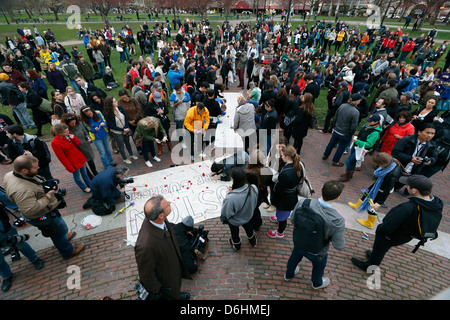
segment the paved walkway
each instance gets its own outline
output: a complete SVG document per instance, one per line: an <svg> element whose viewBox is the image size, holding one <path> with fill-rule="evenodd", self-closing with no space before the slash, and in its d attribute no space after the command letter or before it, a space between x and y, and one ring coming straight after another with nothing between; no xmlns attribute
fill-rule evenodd
<svg viewBox="0 0 450 320"><path fill-rule="evenodd" d="M370 185L373 165L370 157L363 163L363 168L346 187L336 207L346 219L346 247L342 252L331 248L325 275L331 279L331 284L323 290L313 290L310 282L311 266L310 261L303 261L300 265L300 273L288 283L283 280L286 263L292 249L292 226L289 222L284 239L270 239L264 234L275 226L268 220L269 213L263 212L264 222L259 235L258 247L252 248L244 241L241 251L235 253L227 243L230 230L217 218L201 222L210 233L210 253L206 261L199 263L200 267L193 280L183 280L183 290L189 290L193 300L232 300L236 299L285 300L295 299L316 300L413 300L430 299L450 287L450 263L448 235L450 231L449 199L447 184L449 177L448 170L433 177L434 193L445 202L444 215L440 228L440 238L412 255L412 245L406 245L392 249L386 256L381 268L379 289L369 289L367 282L369 275L355 268L349 260L353 256L363 258L365 249L371 249L374 237L373 232L356 225L355 220L360 215L346 206L346 202L356 200L360 195L359 189ZM62 210L62 214L70 229L78 233L73 243L84 242L87 246L83 253L69 260L63 260L48 239L42 237L37 229L32 227L21 228L19 232L31 234L29 244L38 252L38 256L45 261L45 268L37 272L25 258L11 264L14 275L12 289L6 293L0 292L0 300L99 300L106 296L116 299L131 300L136 298L133 287L138 278L133 247L126 244L125 214L116 218L105 216L101 225L95 229L85 230L81 227L82 219L93 212L83 210L82 205L89 196L80 191L57 159L53 157L51 168L52 174L61 181L61 186L67 188L68 207ZM321 161L321 155L331 135L319 134L316 130L310 130L304 144L302 156L315 189L320 193L320 187L325 181L338 178L344 169L332 167L330 161ZM165 149L162 156L162 162L150 169L145 166L143 159L136 160L130 167L132 176L168 168L171 164L169 152ZM388 199L388 208L380 211L384 214L392 207L408 199L395 192ZM79 282L72 281L73 270L80 270ZM0 166L1 177L13 167ZM363 231L369 235L369 240L362 239ZM113 155L117 162L121 162L120 156ZM100 161L96 159L97 167L102 169ZM238 92L235 83L231 91Z"/></svg>

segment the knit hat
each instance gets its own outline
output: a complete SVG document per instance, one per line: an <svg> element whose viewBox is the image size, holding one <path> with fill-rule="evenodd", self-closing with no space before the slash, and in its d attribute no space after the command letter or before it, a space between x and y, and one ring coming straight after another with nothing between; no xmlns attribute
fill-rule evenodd
<svg viewBox="0 0 450 320"><path fill-rule="evenodd" d="M0 73L0 81L9 81L10 78L9 77L6 73Z"/></svg>

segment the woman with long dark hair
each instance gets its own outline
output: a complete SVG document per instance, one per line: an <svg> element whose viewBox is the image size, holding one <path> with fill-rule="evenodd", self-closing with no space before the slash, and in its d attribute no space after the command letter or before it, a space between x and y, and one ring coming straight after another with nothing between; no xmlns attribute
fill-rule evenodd
<svg viewBox="0 0 450 320"><path fill-rule="evenodd" d="M119 106L117 101L113 96L109 96L105 98L104 105L104 115L108 125L108 127L115 141L117 142L117 146L122 157L124 162L127 164L131 164L132 163L130 159L125 152L125 146L130 157L136 160L139 158L135 155L134 155L130 141L131 139L131 130L129 126L129 121L127 116L123 108Z"/></svg>
<svg viewBox="0 0 450 320"><path fill-rule="evenodd" d="M228 241L234 250L237 251L241 249L241 239L239 235L239 226L243 226L250 244L255 247L257 243L257 235L255 234L251 220L258 200L258 190L256 186L249 183L247 180L246 174L243 168L239 167L235 167L231 170L230 174L233 184L228 190L226 197L223 201L220 219L223 223L228 225L231 233L231 237Z"/></svg>
<svg viewBox="0 0 450 320"><path fill-rule="evenodd" d="M271 230L266 234L272 238L284 238L284 231L287 225L287 220L298 201L297 191L297 187L303 175L302 166L300 160L300 156L296 153L295 148L291 146L286 146L281 151L281 157L285 163L278 176L278 180L273 187L273 191L271 194L271 202L276 208L276 216L269 217L271 221L278 224L278 229Z"/></svg>
<svg viewBox="0 0 450 320"><path fill-rule="evenodd" d="M84 106L81 110L80 116L83 124L86 128L90 135L91 139L95 145L99 153L104 169L107 169L111 166L115 167L116 165L112 157L109 144L109 139L108 134L107 123L103 115L100 111L96 111L88 106Z"/></svg>
<svg viewBox="0 0 450 320"><path fill-rule="evenodd" d="M312 115L314 110L313 97L311 93L306 93L300 97L300 105L295 112L295 118L293 122L292 131L292 135L294 139L294 147L298 155L300 155L304 137L307 135Z"/></svg>

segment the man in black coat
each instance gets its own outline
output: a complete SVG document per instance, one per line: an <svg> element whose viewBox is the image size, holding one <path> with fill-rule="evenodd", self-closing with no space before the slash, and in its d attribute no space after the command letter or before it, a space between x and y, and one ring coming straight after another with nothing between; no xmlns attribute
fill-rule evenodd
<svg viewBox="0 0 450 320"><path fill-rule="evenodd" d="M320 93L320 88L318 84L314 81L314 75L311 73L310 73L305 76L305 78L306 86L303 92L303 94L307 93L311 93L313 97L313 104L315 100L318 97Z"/></svg>
<svg viewBox="0 0 450 320"><path fill-rule="evenodd" d="M89 83L85 81L85 79L78 75L74 77L74 79L79 87L79 91L84 100L87 106L91 104L90 97L92 93L93 94L97 95L103 99L105 99L107 95L104 91L95 86L93 83Z"/></svg>
<svg viewBox="0 0 450 320"><path fill-rule="evenodd" d="M428 177L421 175L413 175L407 178L402 176L401 180L407 185L408 192L412 195L409 201L401 204L391 209L384 218L382 223L377 227L372 251L367 250L368 261L362 261L355 258L351 258L352 263L360 269L366 272L369 267L380 265L385 255L392 247L402 245L409 242L413 239L423 240L422 232L425 232L419 228L419 219L420 215L431 217L436 228L436 230L442 217L443 201L436 196L431 194L432 188L432 184ZM427 218L428 222L431 219ZM437 231L435 236L437 237Z"/></svg>
<svg viewBox="0 0 450 320"><path fill-rule="evenodd" d="M406 172L413 174L421 174L422 170L425 166L433 166L437 160L437 156L436 143L432 140L435 134L436 130L432 124L424 124L423 128L416 134L407 136L399 140L395 145L391 152L392 156L400 162ZM395 189L398 190L403 187L403 183L397 182L396 183ZM407 194L407 190L405 188L405 194Z"/></svg>

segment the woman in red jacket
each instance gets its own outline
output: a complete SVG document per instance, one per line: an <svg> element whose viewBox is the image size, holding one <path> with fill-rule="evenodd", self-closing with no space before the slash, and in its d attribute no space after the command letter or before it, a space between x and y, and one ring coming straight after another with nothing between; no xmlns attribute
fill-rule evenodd
<svg viewBox="0 0 450 320"><path fill-rule="evenodd" d="M411 122L412 116L410 112L406 110L401 110L397 115L395 124L390 127L383 136L381 140L382 142L382 146L380 152L385 152L390 154L397 141L404 137L415 133L415 129Z"/></svg>
<svg viewBox="0 0 450 320"><path fill-rule="evenodd" d="M90 193L91 191L90 186L91 182L87 174L85 165L86 163L86 159L82 152L79 149L80 143L79 139L69 132L68 126L64 123L59 123L52 127L52 133L55 137L51 143L52 149L57 157L66 169L68 171L73 174L75 182L83 192ZM80 172L84 182L81 180Z"/></svg>

